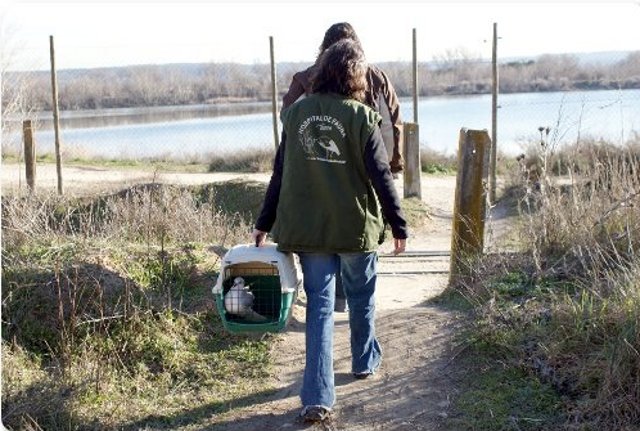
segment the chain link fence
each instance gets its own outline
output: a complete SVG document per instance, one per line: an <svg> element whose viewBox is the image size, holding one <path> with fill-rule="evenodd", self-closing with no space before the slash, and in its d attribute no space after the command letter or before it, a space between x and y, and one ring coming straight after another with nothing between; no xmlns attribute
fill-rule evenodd
<svg viewBox="0 0 640 431"><path fill-rule="evenodd" d="M269 171L277 142L274 138L270 65L267 61L253 64L217 63L146 65L84 69L62 69L57 71L60 115L60 138L63 163L86 161L114 161L143 163L157 161L204 165L211 171ZM500 62L500 86L497 136L498 150L508 156L520 154L531 143L539 142L542 130L550 130L550 136L558 145L586 138L601 139L620 144L636 138L640 123L640 51L608 63L584 64L572 56L543 56L534 61ZM456 154L460 127L491 130L491 62L460 52L418 64L420 147L444 154ZM4 161L22 160L22 121L34 120L36 152L40 159L54 157L54 140L50 63L40 61L27 71L2 71L2 152ZM414 121L412 66L410 62L377 63L390 77L400 98L403 120ZM313 62L283 63L276 58L277 94L278 108L294 73L307 67ZM64 47L59 47L57 56L64 56ZM264 57L268 57L267 42L261 41L266 48Z"/></svg>

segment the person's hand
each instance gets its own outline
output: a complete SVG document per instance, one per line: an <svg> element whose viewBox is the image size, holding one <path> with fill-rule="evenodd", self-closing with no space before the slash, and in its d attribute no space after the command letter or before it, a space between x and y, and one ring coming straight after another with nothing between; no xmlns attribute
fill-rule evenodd
<svg viewBox="0 0 640 431"><path fill-rule="evenodd" d="M405 251L406 247L406 239L398 239L394 238L394 246L393 255L397 255Z"/></svg>
<svg viewBox="0 0 640 431"><path fill-rule="evenodd" d="M266 240L267 232L261 231L257 229L254 229L252 233L252 237L256 247L260 247L264 246Z"/></svg>

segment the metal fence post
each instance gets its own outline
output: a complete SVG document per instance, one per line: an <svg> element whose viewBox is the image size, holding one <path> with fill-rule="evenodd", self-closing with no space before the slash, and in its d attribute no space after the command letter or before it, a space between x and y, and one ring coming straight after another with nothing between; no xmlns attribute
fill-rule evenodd
<svg viewBox="0 0 640 431"><path fill-rule="evenodd" d="M452 228L451 256L450 267L450 284L454 283L460 275L464 274L464 265L472 258L482 254L484 246L484 227L487 209L487 181L491 143L487 130L471 130L464 128L460 130L458 157L458 164Z"/></svg>

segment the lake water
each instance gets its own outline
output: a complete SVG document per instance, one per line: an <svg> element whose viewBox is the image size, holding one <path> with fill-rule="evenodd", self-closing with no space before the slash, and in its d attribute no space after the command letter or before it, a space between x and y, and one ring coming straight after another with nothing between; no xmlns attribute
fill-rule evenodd
<svg viewBox="0 0 640 431"><path fill-rule="evenodd" d="M167 107L61 112L61 141L64 152L81 157L99 156L113 158L170 157L194 157L249 149L274 147L271 103L251 103L180 107ZM497 143L499 150L510 155L522 152L526 145L540 141L539 127L550 127L549 140L556 144L571 143L582 137L603 138L614 143L624 143L635 132L640 132L640 90L613 90L540 93L507 94L499 96ZM418 104L418 115L420 146L453 155L457 151L460 128L491 130L491 95L422 98ZM49 113L40 113L37 122L36 142L39 154L53 151L54 137ZM20 134L7 128L3 133L3 145L20 146ZM404 121L413 121L413 104L411 99L401 99L401 111Z"/></svg>

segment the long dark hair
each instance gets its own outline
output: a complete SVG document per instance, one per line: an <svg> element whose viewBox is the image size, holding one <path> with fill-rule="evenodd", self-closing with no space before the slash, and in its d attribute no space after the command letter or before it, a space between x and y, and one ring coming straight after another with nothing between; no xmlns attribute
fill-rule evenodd
<svg viewBox="0 0 640 431"><path fill-rule="evenodd" d="M316 64L317 68L312 78L312 93L337 93L359 101L364 102L367 85L366 74L368 66L362 49L359 42L349 39L343 39L329 46L320 56Z"/></svg>
<svg viewBox="0 0 640 431"><path fill-rule="evenodd" d="M332 45L337 42L344 39L350 39L360 44L360 41L354 29L348 22L343 22L334 24L327 29L325 33L324 38L319 48L318 59L322 53Z"/></svg>

